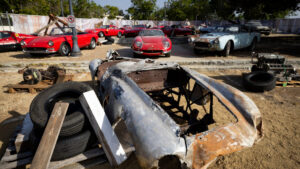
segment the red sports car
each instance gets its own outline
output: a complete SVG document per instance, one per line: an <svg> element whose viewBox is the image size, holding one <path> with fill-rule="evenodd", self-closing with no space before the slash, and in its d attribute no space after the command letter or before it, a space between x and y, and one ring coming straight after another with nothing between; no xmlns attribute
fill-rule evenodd
<svg viewBox="0 0 300 169"><path fill-rule="evenodd" d="M140 31L145 29L148 27L145 25L134 25L132 29L126 29L124 32L124 36L127 37L134 37L138 35Z"/></svg>
<svg viewBox="0 0 300 169"><path fill-rule="evenodd" d="M113 25L104 25L99 28L93 29L88 29L84 31L89 32L96 33L99 37L110 36L116 36L120 38L123 34L124 30L120 29L117 27Z"/></svg>
<svg viewBox="0 0 300 169"><path fill-rule="evenodd" d="M32 40L30 40L26 39L21 41L21 44L24 52L32 55L49 54L58 53L63 56L68 56L71 51L73 46L72 35L72 29L68 27L66 27L61 29L59 28L53 28L49 36L38 37ZM94 49L96 46L96 41L97 43L98 38L97 34L84 32L77 32L77 35L79 48L89 47L90 49Z"/></svg>
<svg viewBox="0 0 300 169"><path fill-rule="evenodd" d="M133 53L134 57L136 57L140 55L149 56L154 56L165 55L166 57L170 57L172 47L172 43L170 39L167 37L165 35L162 31L163 30L155 29L144 29L139 32L139 34L134 40L131 46Z"/></svg>
<svg viewBox="0 0 300 169"><path fill-rule="evenodd" d="M191 35L193 34L193 30L189 28L183 27L180 25L174 25L170 26L166 26L162 28L163 32L167 35L172 37L178 35L183 35L188 36L186 35Z"/></svg>
<svg viewBox="0 0 300 169"><path fill-rule="evenodd" d="M20 44L21 40L26 39L32 39L38 37L36 36L24 34L21 34L9 31L0 31L0 50L9 49L21 49L21 45Z"/></svg>

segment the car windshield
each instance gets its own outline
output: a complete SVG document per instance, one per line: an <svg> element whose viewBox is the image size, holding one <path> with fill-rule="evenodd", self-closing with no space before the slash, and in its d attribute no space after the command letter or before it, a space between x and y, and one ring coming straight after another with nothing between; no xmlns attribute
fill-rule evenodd
<svg viewBox="0 0 300 169"><path fill-rule="evenodd" d="M50 34L51 36L58 35L72 35L72 28L68 27L64 27L66 28L53 28Z"/></svg>
<svg viewBox="0 0 300 169"><path fill-rule="evenodd" d="M0 32L0 39L9 38L11 36L10 33L6 32Z"/></svg>
<svg viewBox="0 0 300 169"><path fill-rule="evenodd" d="M103 25L99 28L104 28L105 29L109 28L109 25Z"/></svg>
<svg viewBox="0 0 300 169"><path fill-rule="evenodd" d="M139 36L164 36L164 34L161 30L157 30L153 29L154 30L146 30L140 31Z"/></svg>
<svg viewBox="0 0 300 169"><path fill-rule="evenodd" d="M263 25L259 22L251 21L247 23L247 25L260 26L261 26Z"/></svg>
<svg viewBox="0 0 300 169"><path fill-rule="evenodd" d="M137 28L145 28L147 26L143 25L135 25L132 27Z"/></svg>

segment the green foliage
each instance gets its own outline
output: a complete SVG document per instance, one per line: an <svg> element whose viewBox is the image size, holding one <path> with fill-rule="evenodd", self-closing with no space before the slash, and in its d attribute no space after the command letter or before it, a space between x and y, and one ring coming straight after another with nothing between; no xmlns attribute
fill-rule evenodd
<svg viewBox="0 0 300 169"><path fill-rule="evenodd" d="M148 20L155 19L154 14L154 13L156 6L156 0L131 0L132 4L132 5L127 11L132 17L132 19L137 20Z"/></svg>
<svg viewBox="0 0 300 169"><path fill-rule="evenodd" d="M296 5L299 3L299 0L290 0L286 1L278 0L211 0L211 5L213 9L217 12L218 16L222 17L224 19L232 19L238 16L235 14L240 14L240 16L248 20L253 19L265 19L284 18L287 14L300 8Z"/></svg>
<svg viewBox="0 0 300 169"><path fill-rule="evenodd" d="M0 12L5 12L7 11L11 13L23 14L42 15L47 15L51 13L55 15L61 15L61 0L1 0L0 3ZM96 4L93 0L72 0L73 10L75 16L79 18L92 18L92 17L96 18L101 17L103 16L105 11L104 10L101 6ZM69 9L69 1L67 0L63 0L64 17L70 14ZM117 10L119 13L119 9L116 7L112 7L113 12L108 12L114 14Z"/></svg>
<svg viewBox="0 0 300 169"><path fill-rule="evenodd" d="M110 19L113 19L117 16L119 15L119 9L117 7L113 6L106 5L104 8L105 13L110 15L109 16L108 18Z"/></svg>

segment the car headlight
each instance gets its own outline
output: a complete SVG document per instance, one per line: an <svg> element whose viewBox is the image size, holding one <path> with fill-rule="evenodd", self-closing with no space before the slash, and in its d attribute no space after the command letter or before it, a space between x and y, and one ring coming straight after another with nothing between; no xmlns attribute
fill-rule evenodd
<svg viewBox="0 0 300 169"><path fill-rule="evenodd" d="M26 45L26 42L23 40L21 40L20 45L22 46Z"/></svg>
<svg viewBox="0 0 300 169"><path fill-rule="evenodd" d="M196 38L191 37L189 38L188 39L188 43L193 43L195 39Z"/></svg>
<svg viewBox="0 0 300 169"><path fill-rule="evenodd" d="M138 48L142 48L143 43L140 41L136 41L135 44L136 47Z"/></svg>
<svg viewBox="0 0 300 169"><path fill-rule="evenodd" d="M218 44L219 43L219 39L218 38L214 40L213 39L213 43Z"/></svg>
<svg viewBox="0 0 300 169"><path fill-rule="evenodd" d="M49 46L53 46L54 44L54 42L53 41L49 41L48 44Z"/></svg>
<svg viewBox="0 0 300 169"><path fill-rule="evenodd" d="M167 41L163 41L163 47L166 49L170 47L170 43Z"/></svg>

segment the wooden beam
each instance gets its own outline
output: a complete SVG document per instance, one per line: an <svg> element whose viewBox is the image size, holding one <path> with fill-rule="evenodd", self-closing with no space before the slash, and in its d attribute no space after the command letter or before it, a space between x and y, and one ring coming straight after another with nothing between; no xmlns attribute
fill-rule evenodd
<svg viewBox="0 0 300 169"><path fill-rule="evenodd" d="M45 169L49 166L50 160L52 155L59 135L65 116L68 109L69 103L65 103L60 102L56 103L51 114L39 145L35 154L31 165L31 169Z"/></svg>
<svg viewBox="0 0 300 169"><path fill-rule="evenodd" d="M61 19L52 14L48 15L52 17L52 18L57 20L63 24L63 25L68 26L68 23ZM76 28L77 31L80 32L84 32L80 30Z"/></svg>
<svg viewBox="0 0 300 169"><path fill-rule="evenodd" d="M115 133L105 113L103 108L100 103L94 91L92 90L82 94L79 99L82 106L94 130L97 137L101 144L108 159L108 160L112 166L116 166L121 164L121 163L127 159L127 158L126 154Z"/></svg>
<svg viewBox="0 0 300 169"><path fill-rule="evenodd" d="M30 145L29 144L29 136L31 132L33 129L33 124L30 117L29 113L27 113L23 122L21 130L17 135L16 139L14 141L16 149L17 154L18 153L22 150L23 151L29 149Z"/></svg>

